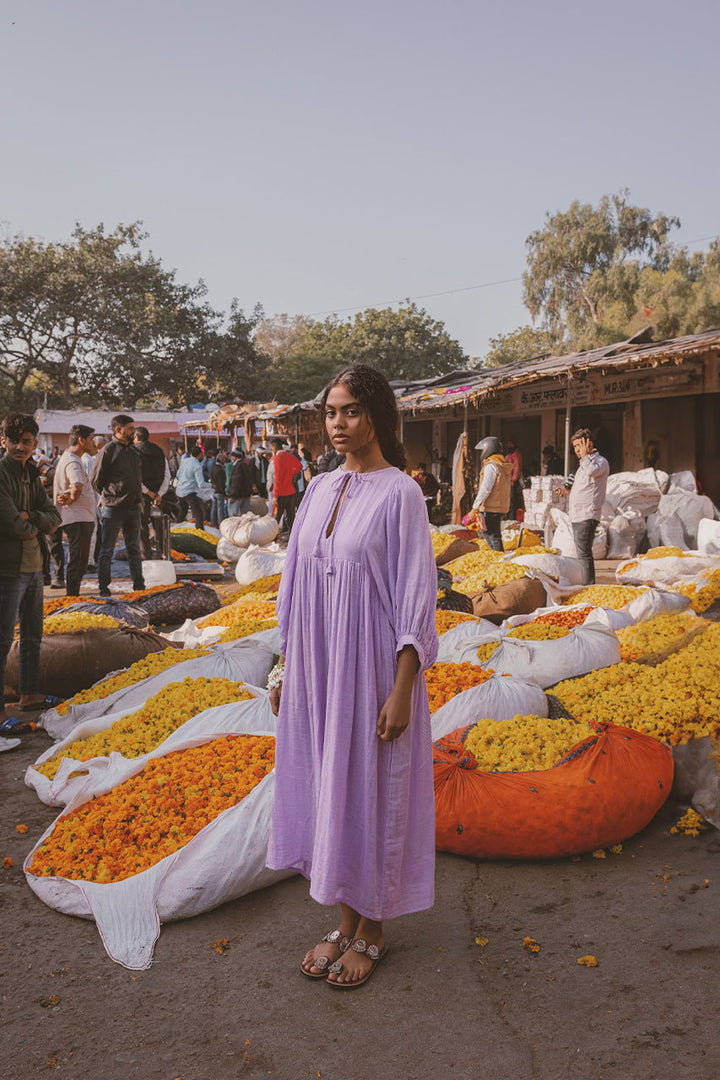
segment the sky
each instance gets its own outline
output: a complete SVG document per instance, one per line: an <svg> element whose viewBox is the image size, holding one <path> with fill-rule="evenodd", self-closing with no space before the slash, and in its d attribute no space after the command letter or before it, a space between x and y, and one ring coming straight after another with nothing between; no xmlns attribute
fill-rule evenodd
<svg viewBox="0 0 720 1080"><path fill-rule="evenodd" d="M120 5L83 0L0 0L0 220L3 230L55 241L67 239L76 221L87 227L143 220L152 251L185 282L205 281L212 304L225 310L235 296L247 312L259 302L266 313L351 316L359 309L415 298L474 357L486 353L490 339L531 321L521 299L526 239L550 213L629 187L632 202L682 219L672 238L699 251L720 231L719 185L720 7L716 0L605 0L603 4L581 0L384 0L351 4L341 0L125 0Z"/></svg>

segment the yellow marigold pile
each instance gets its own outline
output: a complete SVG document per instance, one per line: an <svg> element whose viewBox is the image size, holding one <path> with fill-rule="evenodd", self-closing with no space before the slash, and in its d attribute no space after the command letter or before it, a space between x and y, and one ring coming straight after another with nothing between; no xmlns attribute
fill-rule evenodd
<svg viewBox="0 0 720 1080"><path fill-rule="evenodd" d="M530 550L534 551L537 547L542 547L542 539L540 535L528 529L523 529L511 537L503 546L506 551L513 551L517 549L526 555ZM522 544L520 547L518 542L522 534Z"/></svg>
<svg viewBox="0 0 720 1080"><path fill-rule="evenodd" d="M464 746L474 754L478 771L503 772L520 772L550 769L567 755L575 745L593 734L593 728L587 722L564 719L548 719L533 715L527 716L517 715L510 720L498 721L483 719L473 726L464 739Z"/></svg>
<svg viewBox="0 0 720 1080"><path fill-rule="evenodd" d="M69 745L59 755L47 760L37 770L48 778L53 780L62 758L68 757L78 761L86 761L96 757L105 757L115 750L127 758L138 757L152 750L184 723L208 708L248 699L252 696L242 684L228 679L202 677L185 679L181 682L171 683L154 695L139 709L117 721L108 728Z"/></svg>
<svg viewBox="0 0 720 1080"><path fill-rule="evenodd" d="M467 613L448 610L436 610L436 626L438 635L442 635L462 623L470 621L477 623L478 621L476 617Z"/></svg>
<svg viewBox="0 0 720 1080"><path fill-rule="evenodd" d="M454 589L467 595L471 595L481 590L486 583L490 586L497 586L514 580L518 580L525 576L525 569L508 561L502 561L502 553L483 547L480 551L468 554L452 561L445 567L452 575Z"/></svg>
<svg viewBox="0 0 720 1080"><path fill-rule="evenodd" d="M678 648L687 643L694 634L705 629L708 624L705 620L698 619L694 613L686 611L661 614L644 622L623 628L617 631L617 636L620 643L622 661L631 662L651 658L656 655Z"/></svg>
<svg viewBox="0 0 720 1080"><path fill-rule="evenodd" d="M253 596L249 596L238 601L231 605L224 607L202 619L197 625L201 628L216 626L232 627L240 624L250 619L257 620L270 619L276 617L276 604L271 601L259 600Z"/></svg>
<svg viewBox="0 0 720 1080"><path fill-rule="evenodd" d="M278 619L247 619L238 623L224 631L216 643L222 643L229 642L243 638L263 630L271 629L278 626Z"/></svg>
<svg viewBox="0 0 720 1080"><path fill-rule="evenodd" d="M687 553L681 549L675 546L659 546L649 550L644 557L651 560L669 557L685 557Z"/></svg>
<svg viewBox="0 0 720 1080"><path fill-rule="evenodd" d="M587 586L571 597L564 601L564 605L590 604L597 607L603 607L618 610L642 594L645 589L624 585L596 585Z"/></svg>
<svg viewBox="0 0 720 1080"><path fill-rule="evenodd" d="M531 555L554 555L559 553L559 549L546 547L541 544L531 546L523 546L508 552L509 558L516 558L520 556Z"/></svg>
<svg viewBox="0 0 720 1080"><path fill-rule="evenodd" d="M151 760L138 775L57 820L52 832L35 853L29 872L37 876L52 876L105 883L120 881L144 871L184 846L223 811L238 804L274 767L275 739L267 736L227 735L201 746L179 751Z"/></svg>
<svg viewBox="0 0 720 1080"><path fill-rule="evenodd" d="M198 529L193 527L184 527L174 528L171 535L179 533L190 534L200 538L217 547L220 538L202 529Z"/></svg>
<svg viewBox="0 0 720 1080"><path fill-rule="evenodd" d="M433 552L436 557L444 553L455 541L456 537L451 533L443 533L432 531L431 538Z"/></svg>
<svg viewBox="0 0 720 1080"><path fill-rule="evenodd" d="M626 725L676 746L706 735L716 739L720 733L720 624L711 623L704 631L656 666L627 662L598 670L582 677L558 683L552 691L575 719Z"/></svg>
<svg viewBox="0 0 720 1080"><path fill-rule="evenodd" d="M487 681L493 673L491 670L485 670L471 663L436 663L428 669L425 673L430 709L430 713L434 712L451 699L466 690Z"/></svg>
<svg viewBox="0 0 720 1080"><path fill-rule="evenodd" d="M149 654L123 671L109 677L89 688L80 692L57 707L57 712L61 715L65 715L72 705L78 705L97 700L102 700L119 690L135 684L169 667L207 654L207 649L179 649L170 648Z"/></svg>
<svg viewBox="0 0 720 1080"><path fill-rule="evenodd" d="M702 832L708 830L708 825L704 818L690 807L670 829L671 834L682 834L696 837Z"/></svg>
<svg viewBox="0 0 720 1080"><path fill-rule="evenodd" d="M44 601L43 608L43 614L46 617L74 604L87 602L89 598L86 596L63 596ZM104 598L92 598L92 604L101 604L105 603Z"/></svg>
<svg viewBox="0 0 720 1080"><path fill-rule="evenodd" d="M720 599L720 569L704 571L699 577L707 584L699 584L695 582L684 584L680 583L672 586L673 590L681 594L689 597L691 606L696 613L700 614L706 611Z"/></svg>
<svg viewBox="0 0 720 1080"><path fill-rule="evenodd" d="M498 640L481 644L477 650L477 656L480 664L486 664L490 659L498 647L500 643Z"/></svg>
<svg viewBox="0 0 720 1080"><path fill-rule="evenodd" d="M73 612L69 613L61 613L52 615L45 619L43 625L43 635L48 635L81 632L102 628L116 628L120 625L116 620L108 616L82 612Z"/></svg>
<svg viewBox="0 0 720 1080"><path fill-rule="evenodd" d="M276 599L282 575L276 574L257 579L248 585L244 586L221 598L223 606L227 606L245 598L252 598L264 600Z"/></svg>

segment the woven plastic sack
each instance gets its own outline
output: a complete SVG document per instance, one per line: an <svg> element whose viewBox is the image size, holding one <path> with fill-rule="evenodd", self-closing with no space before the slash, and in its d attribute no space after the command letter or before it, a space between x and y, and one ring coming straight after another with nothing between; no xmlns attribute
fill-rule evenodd
<svg viewBox="0 0 720 1080"><path fill-rule="evenodd" d="M117 599L109 599L104 602L82 601L62 608L60 613L85 612L90 614L105 615L116 620L121 625L132 627L138 629L146 629L149 624L149 619L144 607L138 602L130 603Z"/></svg>
<svg viewBox="0 0 720 1080"><path fill-rule="evenodd" d="M684 578L694 577L706 570L720 569L720 555L703 555L691 552L685 557L669 556L654 559L641 557L621 564L616 568L616 577L622 584L644 584L661 585L682 584Z"/></svg>
<svg viewBox="0 0 720 1080"><path fill-rule="evenodd" d="M109 673L128 667L149 653L160 651L168 647L168 642L151 630L143 630L126 627L94 629L90 632L65 633L44 636L41 645L38 690L43 694L53 694L65 699L105 678ZM14 642L7 659L5 682L7 688L16 692L18 676L18 643Z"/></svg>
<svg viewBox="0 0 720 1080"><path fill-rule="evenodd" d="M286 553L277 543L273 544L266 548L250 547L243 553L236 564L235 573L236 579L240 585L247 585L263 577L270 576L282 573L285 565Z"/></svg>
<svg viewBox="0 0 720 1080"><path fill-rule="evenodd" d="M462 744L468 729L460 729L434 745L434 773L436 804L436 842L438 849L478 858L542 859L569 856L603 848L622 841L642 830L652 819L670 794L673 777L673 759L670 748L653 738L622 727L599 725L598 733L578 744L563 762L550 770L516 773L478 772L474 756Z"/></svg>
<svg viewBox="0 0 720 1080"><path fill-rule="evenodd" d="M42 713L41 725L53 739L62 739L75 730L78 723L96 717L103 717L113 714L127 714L142 706L148 699L167 685L187 678L212 677L232 679L254 686L264 686L274 661L274 652L268 643L248 638L211 647L207 656L197 657L169 667L139 682L118 690L105 698L71 706L65 715L59 715L55 708ZM164 648L170 647L167 640L160 638Z"/></svg>
<svg viewBox="0 0 720 1080"><path fill-rule="evenodd" d="M271 771L237 806L227 809L205 827L184 847L147 870L121 882L108 884L35 876L28 872L36 849L53 830L54 824L48 828L25 860L24 868L30 889L47 905L65 914L95 919L105 950L114 961L134 971L149 968L162 922L190 917L280 880L291 872L270 871L265 866L272 810L274 775ZM103 794L142 770L148 759L204 743L229 731L240 734L248 730L236 719L234 727L196 727L193 735L184 726L151 754L130 762L114 754L104 772L96 775L68 805L63 814L70 813L96 795ZM247 733L258 735L274 735L277 728L268 705L264 711L265 727L258 727L259 714Z"/></svg>
<svg viewBox="0 0 720 1080"><path fill-rule="evenodd" d="M238 547L230 541L222 537L217 545L216 555L219 562L226 563L234 565L237 561L242 553L242 549Z"/></svg>
<svg viewBox="0 0 720 1080"><path fill-rule="evenodd" d="M199 619L221 608L221 603L215 590L210 586L200 583L185 582L161 592L154 593L137 601L147 613L151 625L165 625L171 623L178 623L187 619Z"/></svg>
<svg viewBox="0 0 720 1080"><path fill-rule="evenodd" d="M48 805L66 805L99 773L107 772L114 760L130 763L141 759L127 758L115 751L108 757L99 756L82 762L67 756L61 762L52 781L39 771L39 766L68 748L75 742L106 730L114 723L129 715L142 705L142 703L87 720L79 724L62 739L44 751L32 765L28 766L25 776L26 785L34 789L39 798ZM260 715L264 716L265 710L257 703L264 702L267 696L263 689L244 684L254 696L252 700L245 700L200 711L174 732L194 733L204 731L209 727L213 730L235 730L238 723L253 719L260 708ZM144 755L142 760L147 760L149 755Z"/></svg>
<svg viewBox="0 0 720 1080"><path fill-rule="evenodd" d="M535 715L544 717L548 715L548 703L547 696L535 681L497 676L492 676L488 681L464 691L453 698L430 716L433 742L460 727L475 723L482 719L507 720L517 715Z"/></svg>
<svg viewBox="0 0 720 1080"><path fill-rule="evenodd" d="M267 514L266 509L263 517L250 512L238 517L232 517L224 520L221 526L222 536L233 543L237 548L247 548L251 546L265 547L274 541L279 531L279 524L275 518Z"/></svg>
<svg viewBox="0 0 720 1080"><path fill-rule="evenodd" d="M199 537L190 532L182 531L176 528L171 531L171 547L178 552L189 554L195 554L209 560L215 560L217 555L217 545L210 542L202 537Z"/></svg>

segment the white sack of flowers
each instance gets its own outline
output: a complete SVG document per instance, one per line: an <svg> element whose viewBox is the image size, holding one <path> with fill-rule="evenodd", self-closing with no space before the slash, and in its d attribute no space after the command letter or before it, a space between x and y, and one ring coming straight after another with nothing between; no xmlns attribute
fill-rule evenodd
<svg viewBox="0 0 720 1080"><path fill-rule="evenodd" d="M660 499L656 512L648 517L647 524L648 539L652 547L670 545L690 550L697 550L699 524L704 519L714 519L714 506L710 498L680 489L675 489Z"/></svg>
<svg viewBox="0 0 720 1080"><path fill-rule="evenodd" d="M448 663L459 663L466 662L471 655L476 658L470 662L477 662L476 654L479 646L490 642L499 641L503 635L503 631L499 627L485 619L475 619L462 622L440 636L437 662Z"/></svg>
<svg viewBox="0 0 720 1080"><path fill-rule="evenodd" d="M79 724L67 737L43 752L33 765L28 766L25 776L26 785L34 789L39 798L48 805L65 805L85 788L98 773L104 773L115 759L133 762L141 758L127 759L117 751L106 757L95 757L82 762L70 757L63 758L52 781L38 770L40 765L59 755L77 741L106 730L116 722L131 714L135 709L123 710L97 717ZM187 721L177 731L203 734L206 730L235 732L238 725L246 725L242 728L256 734L255 729L266 728L270 714L269 695L266 690L246 684L246 688L254 698L205 709ZM147 754L141 759L148 760Z"/></svg>
<svg viewBox="0 0 720 1080"><path fill-rule="evenodd" d="M650 558L642 557L620 564L616 570L616 578L623 584L642 584L669 585L682 582L683 578L693 577L705 571L720 568L720 555L708 555L690 551L684 556L668 556L661 558Z"/></svg>
<svg viewBox="0 0 720 1080"><path fill-rule="evenodd" d="M276 650L266 641L247 638L215 646L204 656L188 660L164 669L145 679L116 691L104 698L71 706L65 715L60 715L55 708L42 714L41 725L53 739L64 739L71 731L75 739L78 724L82 721L119 712L128 713L140 708L148 699L171 683L179 682L186 678L224 678L261 687L266 684Z"/></svg>
<svg viewBox="0 0 720 1080"><path fill-rule="evenodd" d="M548 716L548 704L547 697L537 682L519 678L492 676L489 680L462 692L439 708L431 717L432 740L436 740L463 726L476 723L480 719L504 720L511 719L516 715L537 715L543 717Z"/></svg>
<svg viewBox="0 0 720 1080"><path fill-rule="evenodd" d="M270 871L265 865L271 820L275 771L266 775L240 803L225 810L199 832L186 845L148 869L122 881L107 884L53 877L39 877L28 872L36 850L56 826L54 822L37 842L23 864L29 886L45 904L63 913L95 920L108 956L124 967L140 971L149 968L162 922L190 917L289 876L290 871ZM186 724L149 755L130 761L113 754L105 771L97 774L67 806L60 818L140 772L148 760L174 751L201 745L229 731L211 728L191 735ZM248 734L275 736L276 728L273 721L263 730L252 729ZM233 734L246 733L238 727Z"/></svg>
<svg viewBox="0 0 720 1080"><path fill-rule="evenodd" d="M274 543L263 548L257 547L249 547L238 560L235 571L236 579L240 585L248 585L261 578L283 573L286 556L286 550L282 549L279 544Z"/></svg>
<svg viewBox="0 0 720 1080"><path fill-rule="evenodd" d="M720 521L704 519L700 521L698 528L698 550L701 554L710 555L720 555Z"/></svg>
<svg viewBox="0 0 720 1080"><path fill-rule="evenodd" d="M237 548L245 549L251 546L265 547L274 541L279 531L279 524L274 517L266 513L262 515L249 512L240 516L227 518L221 523L220 530L223 537Z"/></svg>
<svg viewBox="0 0 720 1080"><path fill-rule="evenodd" d="M492 669L497 675L510 675L520 678L533 680L544 689L562 680L579 676L598 669L616 664L621 661L620 645L613 629L605 623L598 621L590 625L586 623L574 629L565 637L544 641L524 640L505 636L489 659L480 665L485 669ZM469 662L480 663L477 657L473 660L467 655Z"/></svg>
<svg viewBox="0 0 720 1080"><path fill-rule="evenodd" d="M552 579L562 586L580 585L582 578L582 570L579 560L574 557L537 553L539 554L518 555L512 561L517 564L538 570Z"/></svg>
<svg viewBox="0 0 720 1080"><path fill-rule="evenodd" d="M217 544L217 558L219 562L235 564L242 553L242 549L238 547L230 541L222 537Z"/></svg>
<svg viewBox="0 0 720 1080"><path fill-rule="evenodd" d="M668 488L670 477L664 471L648 468L633 472L612 473L607 479L606 502L610 504L615 511L631 508L645 515L652 513L656 510L663 494Z"/></svg>

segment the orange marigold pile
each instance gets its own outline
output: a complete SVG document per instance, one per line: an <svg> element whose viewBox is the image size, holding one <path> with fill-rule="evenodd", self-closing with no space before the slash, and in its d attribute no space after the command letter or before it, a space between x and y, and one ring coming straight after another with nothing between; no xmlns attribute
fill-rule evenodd
<svg viewBox="0 0 720 1080"><path fill-rule="evenodd" d="M222 812L238 804L274 767L275 739L267 736L227 735L201 746L174 752L150 761L141 772L107 793L91 800L76 810L58 819L52 832L34 854L29 872L37 876L51 876L107 883L120 881L142 872L183 847Z"/></svg>
<svg viewBox="0 0 720 1080"><path fill-rule="evenodd" d="M102 598L83 596L62 596L45 601L43 605L43 614L46 617L68 606L80 603L87 603L90 599L93 604L104 604L106 601Z"/></svg>
<svg viewBox="0 0 720 1080"><path fill-rule="evenodd" d="M463 663L437 663L430 667L425 673L430 709L432 713L457 695L474 686L479 685L488 680L494 672L490 669L486 670L468 662Z"/></svg>
<svg viewBox="0 0 720 1080"><path fill-rule="evenodd" d="M141 590L136 590L122 595L120 599L127 602L133 602L154 594L178 588L179 583L174 583L169 585L159 585Z"/></svg>
<svg viewBox="0 0 720 1080"><path fill-rule="evenodd" d="M436 610L436 626L438 635L442 635L461 623L469 621L478 622L475 616L466 613L448 610Z"/></svg>
<svg viewBox="0 0 720 1080"><path fill-rule="evenodd" d="M545 624L572 629L579 625L583 624L593 608L588 606L573 610L564 610L560 608L537 617L533 622Z"/></svg>

